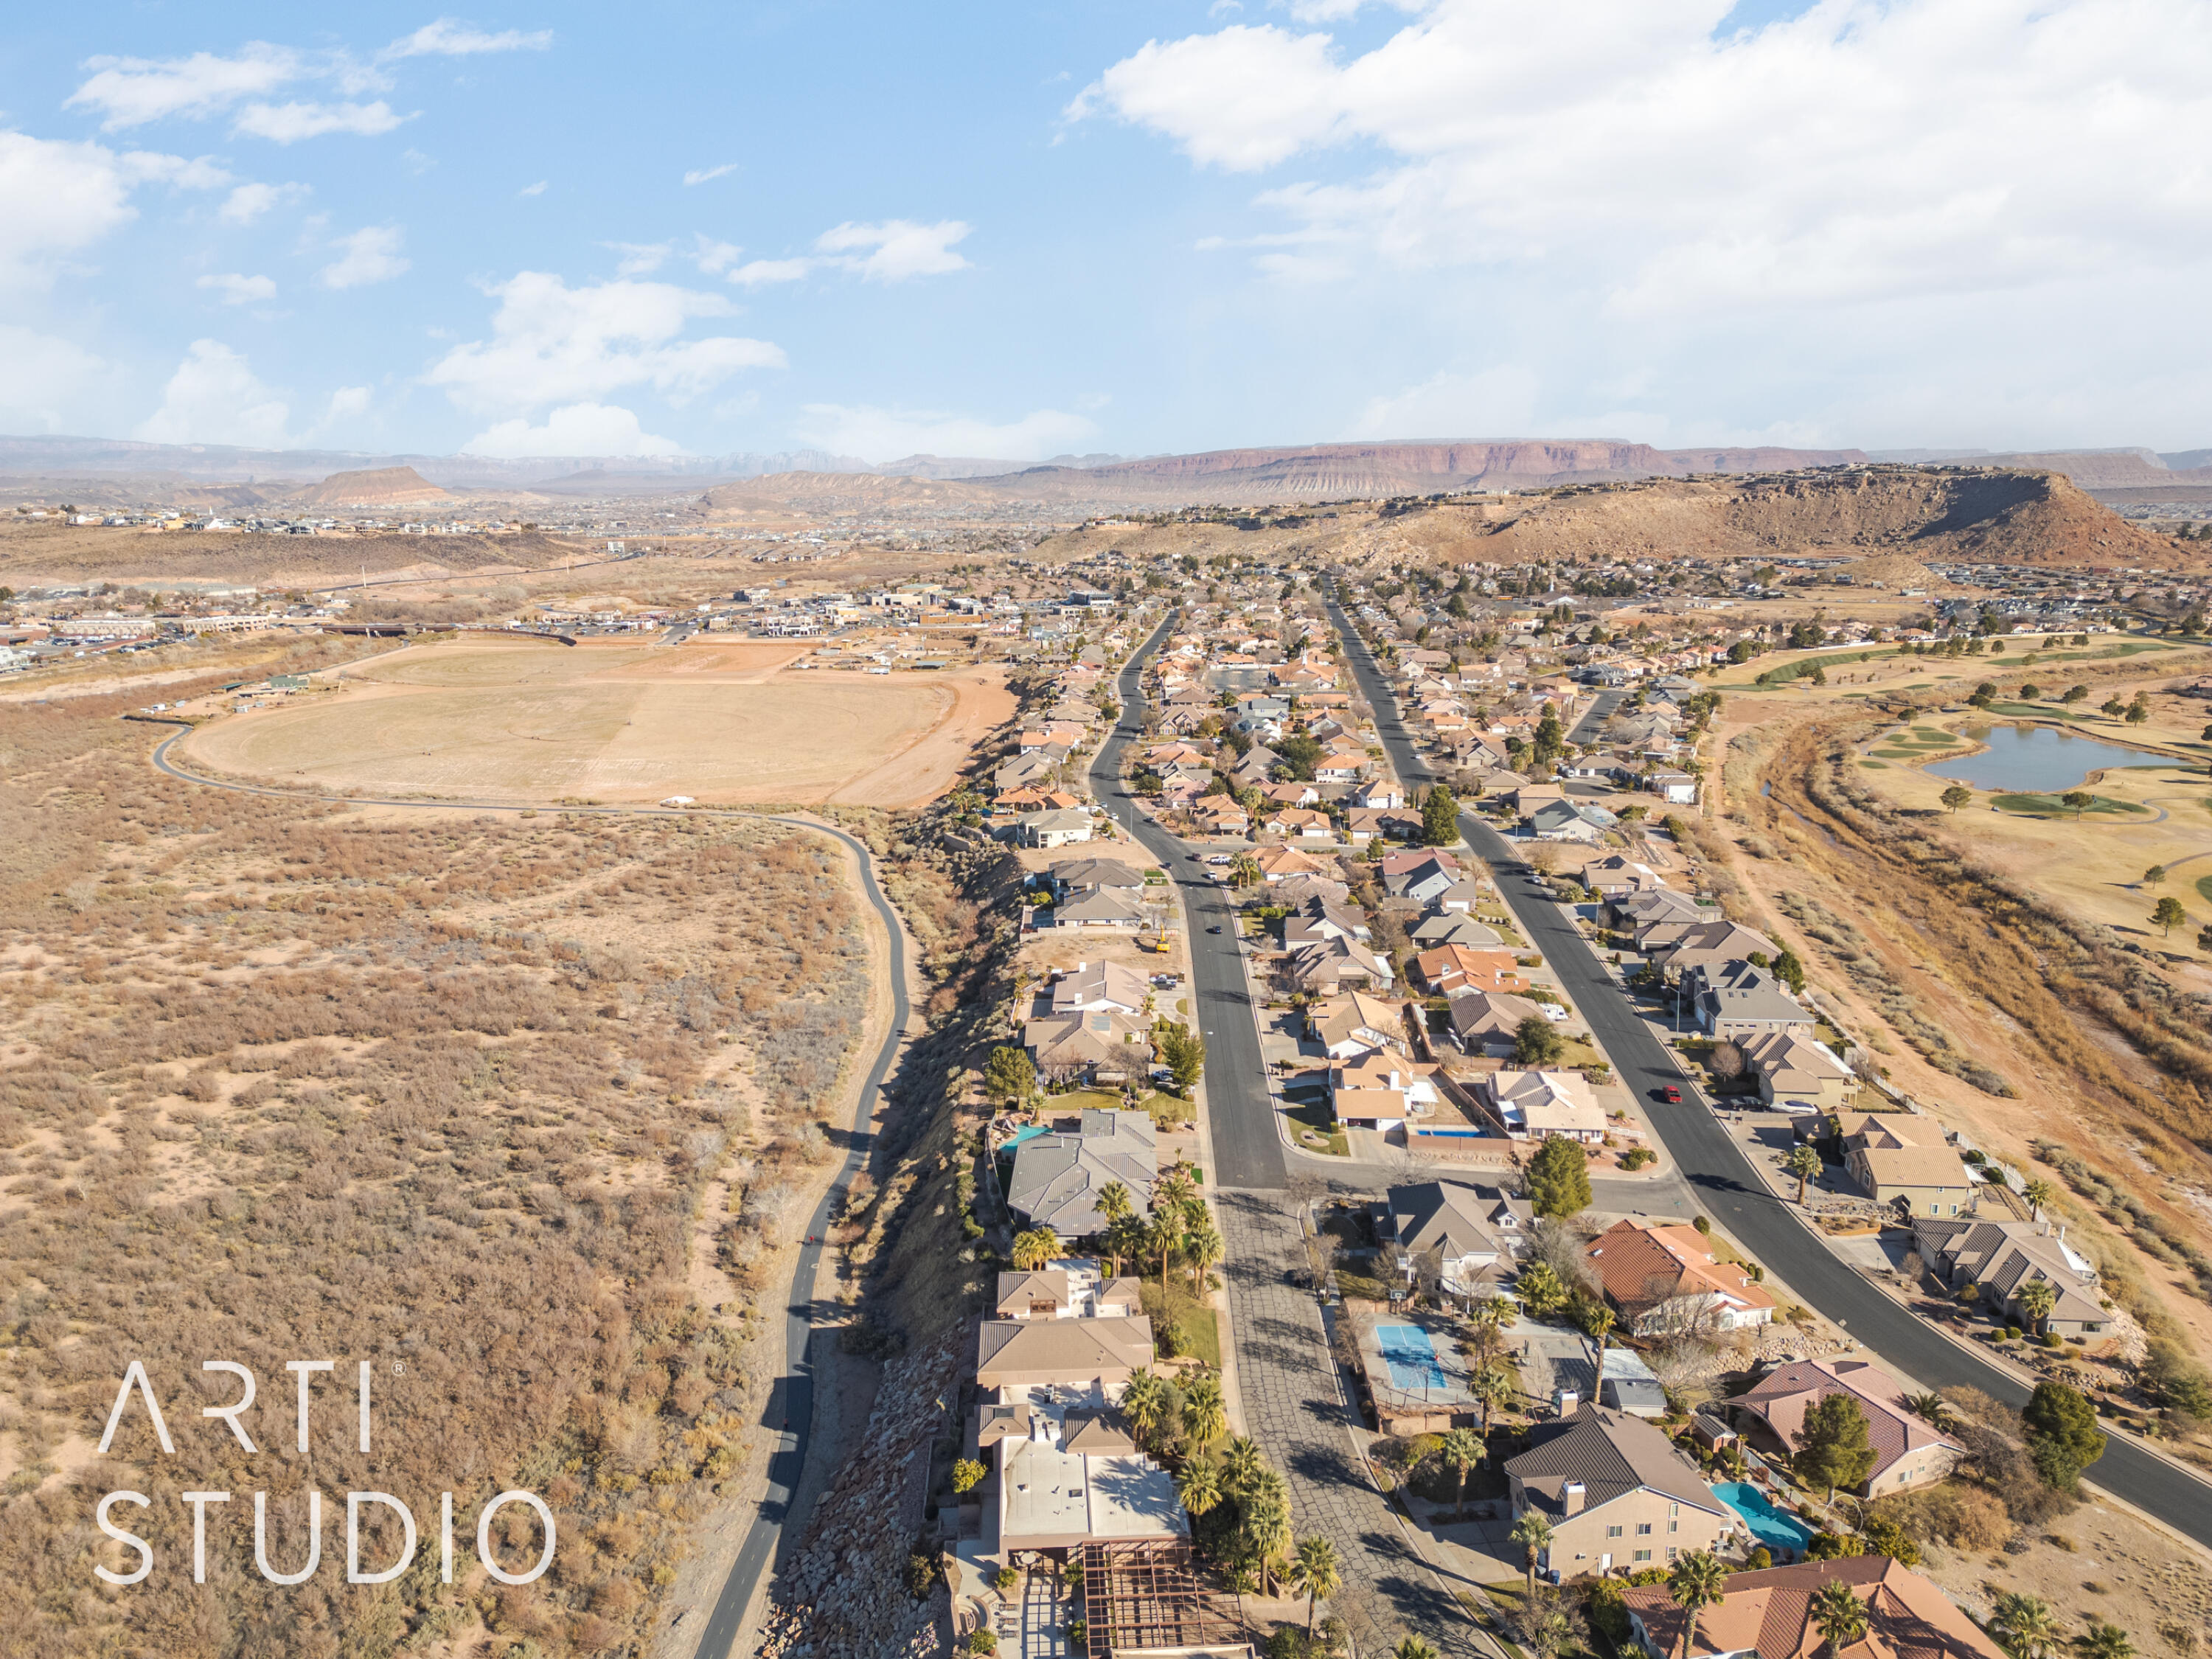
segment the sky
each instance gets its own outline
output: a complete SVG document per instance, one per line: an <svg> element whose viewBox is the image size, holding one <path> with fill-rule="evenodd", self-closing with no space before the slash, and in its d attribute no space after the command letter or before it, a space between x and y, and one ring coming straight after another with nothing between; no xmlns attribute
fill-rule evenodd
<svg viewBox="0 0 2212 1659"><path fill-rule="evenodd" d="M916 453L1020 459L1369 439L1613 438L1655 443L2014 448L2212 443L2212 5L2187 0L1192 0L928 6L824 0L470 10L81 2L22 11L0 41L0 432L441 454L603 456L827 451L880 462Z"/></svg>

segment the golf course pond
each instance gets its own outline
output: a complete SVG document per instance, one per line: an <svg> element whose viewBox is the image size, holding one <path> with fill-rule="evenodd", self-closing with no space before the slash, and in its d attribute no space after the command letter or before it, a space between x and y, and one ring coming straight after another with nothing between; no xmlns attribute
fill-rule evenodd
<svg viewBox="0 0 2212 1659"><path fill-rule="evenodd" d="M1966 729L1962 735L1985 746L1972 755L1929 764L1923 769L1928 775L1960 781L1979 789L2045 794L2075 788L2094 771L2112 768L2155 766L2171 763L2148 751L2115 744L2042 725L2021 724Z"/></svg>

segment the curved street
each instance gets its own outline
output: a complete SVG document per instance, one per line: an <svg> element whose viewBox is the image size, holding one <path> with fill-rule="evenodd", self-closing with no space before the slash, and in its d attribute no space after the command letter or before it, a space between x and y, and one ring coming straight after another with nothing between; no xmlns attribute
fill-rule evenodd
<svg viewBox="0 0 2212 1659"><path fill-rule="evenodd" d="M1651 1123L1701 1206L1814 1308L1881 1359L1929 1389L1972 1385L2017 1407L2028 1398L2028 1385L1920 1319L1825 1246L1792 1206L1773 1194L1647 1023L1638 1014L1596 956L1517 851L1487 822L1469 811L1459 822L1468 847L1488 863L1512 912L1628 1085L1646 1103ZM2212 1486L2127 1437L2114 1433L2094 1473L2094 1483L2200 1544L2212 1545ZM1395 695L1337 601L1332 583L1327 602L1362 694L1374 708L1384 745L1405 784L1430 781L1431 775L1396 717ZM1680 1103L1657 1103L1651 1092L1664 1084L1681 1088Z"/></svg>
<svg viewBox="0 0 2212 1659"><path fill-rule="evenodd" d="M169 776L202 787L251 794L322 803L448 811L457 809L504 812L529 811L581 816L708 817L776 823L829 836L857 854L865 896L886 929L890 950L890 1023L859 1095L846 1159L808 1220L787 1297L782 1360L761 1422L780 1437L770 1455L759 1509L697 1639L697 1659L725 1659L732 1651L762 1579L779 1553L786 1534L796 1534L808 1516L794 1502L812 1437L814 1287L834 1206L852 1179L865 1168L872 1138L872 1124L878 1092L907 1036L909 1015L905 937L897 916L878 884L872 854L860 840L830 825L790 816L724 809L592 806L486 801L341 796L222 781L190 771L168 758L182 732L165 739L152 754L153 765Z"/></svg>

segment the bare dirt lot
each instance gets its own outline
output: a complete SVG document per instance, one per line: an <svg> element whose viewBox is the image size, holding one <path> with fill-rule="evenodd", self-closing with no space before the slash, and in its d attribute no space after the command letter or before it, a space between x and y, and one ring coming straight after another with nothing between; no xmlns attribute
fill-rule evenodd
<svg viewBox="0 0 2212 1659"><path fill-rule="evenodd" d="M828 803L902 807L919 805L950 787L975 740L1012 714L1013 702L994 670L868 676L791 672L784 667L805 647L698 640L682 647L592 641L574 647L533 641L471 640L410 647L349 671L340 690L277 708L227 716L194 732L187 746L191 761L218 771L335 789L520 801L572 799L634 803L687 794L702 803Z"/></svg>

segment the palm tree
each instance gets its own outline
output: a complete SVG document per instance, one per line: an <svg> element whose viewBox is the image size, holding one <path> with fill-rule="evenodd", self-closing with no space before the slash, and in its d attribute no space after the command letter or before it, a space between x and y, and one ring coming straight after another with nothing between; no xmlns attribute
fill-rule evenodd
<svg viewBox="0 0 2212 1659"><path fill-rule="evenodd" d="M1784 1161L1784 1169L1799 1179L1799 1188L1796 1200L1801 1206L1805 1203L1808 1182L1821 1172L1823 1162L1817 1150L1808 1143L1801 1143L1794 1148Z"/></svg>
<svg viewBox="0 0 2212 1659"><path fill-rule="evenodd" d="M1194 1518L1207 1514L1220 1502L1223 1495L1217 1466L1200 1458L1192 1458L1176 1475L1176 1488L1178 1498L1185 1510Z"/></svg>
<svg viewBox="0 0 2212 1659"><path fill-rule="evenodd" d="M2106 1624L2093 1624L2088 1633L2079 1639L2079 1645L2088 1659L2131 1659L2136 1651L2127 1631L2117 1626Z"/></svg>
<svg viewBox="0 0 2212 1659"><path fill-rule="evenodd" d="M1610 1333L1615 1322L1612 1310L1600 1303L1593 1303L1583 1320L1585 1330L1596 1342L1595 1386L1601 1389L1605 1358Z"/></svg>
<svg viewBox="0 0 2212 1659"><path fill-rule="evenodd" d="M1696 1551L1680 1558L1667 1577L1670 1599L1686 1613L1682 1651L1684 1659L1689 1659L1693 1649L1698 1613L1703 1607L1721 1602L1726 1593L1727 1571L1711 1551Z"/></svg>
<svg viewBox="0 0 2212 1659"><path fill-rule="evenodd" d="M1338 1559L1332 1542L1324 1536L1314 1535L1298 1540L1288 1575L1292 1586L1309 1595L1308 1637L1311 1636L1318 1600L1333 1595L1342 1582Z"/></svg>
<svg viewBox="0 0 2212 1659"><path fill-rule="evenodd" d="M1279 1473L1265 1468L1255 1477L1243 1500L1244 1531L1254 1548L1261 1571L1263 1592L1275 1577L1274 1566L1289 1553L1292 1540L1287 1486Z"/></svg>
<svg viewBox="0 0 2212 1659"><path fill-rule="evenodd" d="M1948 1405L1939 1394L1929 1392L1908 1395L1905 1402L1911 1410L1940 1432L1948 1432L1955 1425L1955 1418Z"/></svg>
<svg viewBox="0 0 2212 1659"><path fill-rule="evenodd" d="M1868 1627L1868 1610L1848 1583L1835 1580L1823 1586L1812 1600L1810 1609L1811 1620L1825 1639L1832 1659L1865 1637Z"/></svg>
<svg viewBox="0 0 2212 1659"><path fill-rule="evenodd" d="M2056 1287L2047 1279L2039 1278L2022 1284L2015 1292L2015 1298L2022 1312L2038 1334L2042 1334L2047 1328L2047 1322L2054 1310L2057 1297Z"/></svg>
<svg viewBox="0 0 2212 1659"><path fill-rule="evenodd" d="M1132 1375L1121 1400L1121 1409L1137 1431L1139 1442L1146 1441L1161 1421L1168 1407L1167 1389L1163 1380L1141 1369Z"/></svg>
<svg viewBox="0 0 2212 1659"><path fill-rule="evenodd" d="M1437 1650L1419 1636L1409 1635L1403 1639L1394 1651L1392 1659L1438 1659Z"/></svg>
<svg viewBox="0 0 2212 1659"><path fill-rule="evenodd" d="M1510 1366L1494 1360L1485 1364L1470 1377L1468 1387L1471 1396L1481 1410L1481 1432L1486 1446L1494 1410L1510 1405L1520 1392Z"/></svg>
<svg viewBox="0 0 2212 1659"><path fill-rule="evenodd" d="M1096 1200L1096 1208L1106 1218L1109 1228L1130 1217L1133 1212L1133 1202L1127 1187L1118 1180L1110 1180L1099 1188Z"/></svg>
<svg viewBox="0 0 2212 1659"><path fill-rule="evenodd" d="M1488 1360L1501 1343L1503 1328L1514 1318L1516 1310L1510 1298L1495 1295L1478 1301L1470 1308L1467 1318L1469 1334L1467 1348L1480 1359Z"/></svg>
<svg viewBox="0 0 2212 1659"><path fill-rule="evenodd" d="M1249 1489L1257 1476L1266 1469L1265 1460L1255 1441L1246 1437L1231 1437L1224 1451L1223 1461L1224 1486L1231 1493L1241 1493Z"/></svg>
<svg viewBox="0 0 2212 1659"><path fill-rule="evenodd" d="M2056 1188L2046 1179L2037 1177L2027 1181L2023 1187L2023 1195L2030 1206L2033 1213L2039 1215L2051 1203L2056 1195Z"/></svg>
<svg viewBox="0 0 2212 1659"><path fill-rule="evenodd" d="M1182 1417L1185 1431L1194 1447L1203 1448L1225 1431L1227 1424L1219 1378L1208 1375L1194 1378L1184 1389Z"/></svg>
<svg viewBox="0 0 2212 1659"><path fill-rule="evenodd" d="M2062 1639L2061 1626L2051 1607L2039 1597L2006 1591L1996 1597L1991 1625L1999 1642L2014 1659L2046 1659Z"/></svg>
<svg viewBox="0 0 2212 1659"><path fill-rule="evenodd" d="M1526 1510L1516 1522L1509 1534L1510 1540L1522 1546L1528 1595L1533 1596L1534 1590L1534 1573L1539 1559L1553 1542L1553 1528L1547 1518L1541 1512L1532 1508Z"/></svg>
<svg viewBox="0 0 2212 1659"><path fill-rule="evenodd" d="M1181 1249L1194 1274L1193 1296L1202 1296L1202 1278L1206 1272L1224 1258L1225 1245L1221 1235L1201 1204L1193 1203L1196 1213L1190 1218Z"/></svg>
<svg viewBox="0 0 2212 1659"><path fill-rule="evenodd" d="M1463 1520L1465 1516L1465 1484L1468 1472L1484 1460L1485 1443L1471 1429L1454 1428L1443 1435L1438 1450L1443 1462L1455 1470L1458 1478L1455 1520Z"/></svg>
<svg viewBox="0 0 2212 1659"><path fill-rule="evenodd" d="M1055 1229L1049 1225L1043 1225L1018 1234L1013 1242L1012 1260L1016 1270L1029 1272L1042 1268L1061 1254L1061 1245Z"/></svg>

